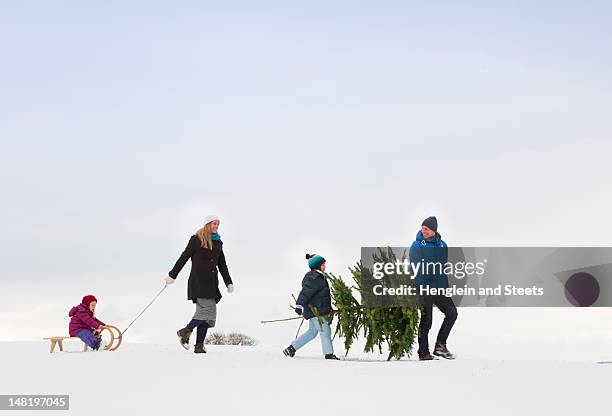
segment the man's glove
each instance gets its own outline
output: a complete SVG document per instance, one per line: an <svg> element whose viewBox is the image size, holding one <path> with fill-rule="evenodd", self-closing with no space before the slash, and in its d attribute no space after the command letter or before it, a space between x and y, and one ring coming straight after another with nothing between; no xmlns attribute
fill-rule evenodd
<svg viewBox="0 0 612 416"><path fill-rule="evenodd" d="M171 278L173 277L167 276L164 278L164 283L165 281L166 285L169 285L175 283L175 279Z"/></svg>
<svg viewBox="0 0 612 416"><path fill-rule="evenodd" d="M303 315L303 311L304 309L302 305L297 305L294 310L295 310L296 314L301 315L299 316Z"/></svg>

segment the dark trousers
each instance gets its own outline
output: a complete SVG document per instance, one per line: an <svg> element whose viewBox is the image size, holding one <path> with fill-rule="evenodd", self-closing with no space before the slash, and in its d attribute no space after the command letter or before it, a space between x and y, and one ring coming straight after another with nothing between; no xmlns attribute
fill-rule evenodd
<svg viewBox="0 0 612 416"><path fill-rule="evenodd" d="M210 327L206 321L193 319L187 324L186 328L192 331L197 328L196 344L203 344L205 340L207 333L208 328Z"/></svg>
<svg viewBox="0 0 612 416"><path fill-rule="evenodd" d="M451 330L457 318L457 311L452 298L439 295L435 296L422 296L421 317L418 332L418 340L419 346L418 355L429 353L429 348L428 335L432 325L432 320L433 304L445 315L444 320L437 335L436 346L440 345L445 346Z"/></svg>

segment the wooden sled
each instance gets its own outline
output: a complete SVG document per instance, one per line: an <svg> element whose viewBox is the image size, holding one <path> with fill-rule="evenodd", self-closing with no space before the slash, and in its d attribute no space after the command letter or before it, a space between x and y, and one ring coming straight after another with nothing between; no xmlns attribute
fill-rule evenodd
<svg viewBox="0 0 612 416"><path fill-rule="evenodd" d="M113 351L117 350L120 346L122 342L122 334L120 330L115 326L109 325L104 325L100 331L101 335L103 331L107 330L110 335L110 342L104 346L103 350ZM63 352L63 340L70 339L79 339L78 337L64 336L53 336L51 337L42 338L45 340L50 340L50 353L54 352L56 345L59 346L59 350ZM84 344L83 352L88 350L87 344Z"/></svg>

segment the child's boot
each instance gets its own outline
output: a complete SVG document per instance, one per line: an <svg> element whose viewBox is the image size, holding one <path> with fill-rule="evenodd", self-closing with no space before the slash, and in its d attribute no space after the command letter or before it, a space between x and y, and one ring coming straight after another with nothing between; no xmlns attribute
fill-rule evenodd
<svg viewBox="0 0 612 416"><path fill-rule="evenodd" d="M196 343L195 346L194 353L198 354L199 353L205 353L207 352L205 348L203 343Z"/></svg>
<svg viewBox="0 0 612 416"><path fill-rule="evenodd" d="M284 355L290 357L294 357L296 352L295 348L291 345L290 346L284 349L283 351Z"/></svg>
<svg viewBox="0 0 612 416"><path fill-rule="evenodd" d="M326 354L325 357L325 359L334 360L341 360L336 356L334 355L336 354Z"/></svg>

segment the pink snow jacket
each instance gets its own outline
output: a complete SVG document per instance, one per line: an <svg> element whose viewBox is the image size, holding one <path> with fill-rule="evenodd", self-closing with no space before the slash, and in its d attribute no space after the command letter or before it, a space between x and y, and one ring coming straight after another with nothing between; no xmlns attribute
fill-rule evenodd
<svg viewBox="0 0 612 416"><path fill-rule="evenodd" d="M71 319L69 325L69 332L70 336L77 336L78 332L84 329L93 330L97 329L101 325L105 325L103 322L94 317L93 313L89 309L86 305L80 303L79 305L72 307L68 315Z"/></svg>

